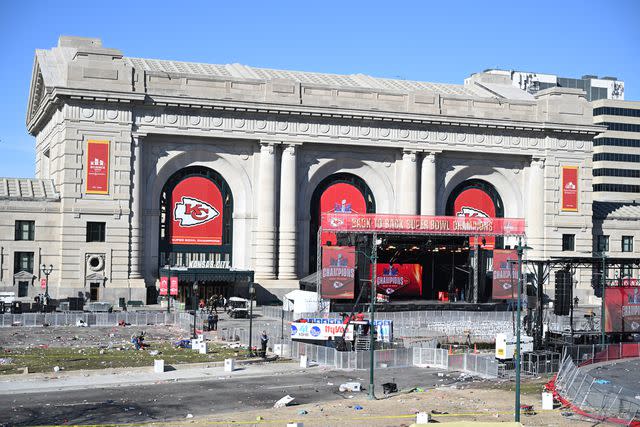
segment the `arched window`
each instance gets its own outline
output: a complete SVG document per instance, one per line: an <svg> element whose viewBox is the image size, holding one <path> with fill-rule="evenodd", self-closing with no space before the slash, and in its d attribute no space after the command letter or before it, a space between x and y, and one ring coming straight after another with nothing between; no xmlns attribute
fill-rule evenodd
<svg viewBox="0 0 640 427"><path fill-rule="evenodd" d="M171 176L164 185L160 198L160 232L159 239L160 265L164 265L167 257L171 256L171 264L183 265L194 258L201 261L209 260L211 254L225 254L224 259L230 262L232 241L233 197L229 186L224 178L217 172L205 167L193 166L182 169ZM180 254L199 254L203 256L183 256Z"/></svg>
<svg viewBox="0 0 640 427"><path fill-rule="evenodd" d="M317 233L320 226L321 214L325 212L360 213L375 213L375 201L371 190L362 178L349 173L338 173L325 178L316 188L312 196L310 209L311 215L310 226L309 269L310 273L316 271L317 265ZM336 237L333 233L322 233L323 244L329 241L334 245Z"/></svg>
<svg viewBox="0 0 640 427"><path fill-rule="evenodd" d="M461 216L494 217L499 218L504 216L504 207L501 198L494 186L484 180L476 179L470 179L459 184L451 193L447 201L446 210L446 215L451 216ZM503 243L503 238L486 237L483 246L487 249L494 249L494 247L502 247ZM474 244L473 239L470 239L470 245Z"/></svg>

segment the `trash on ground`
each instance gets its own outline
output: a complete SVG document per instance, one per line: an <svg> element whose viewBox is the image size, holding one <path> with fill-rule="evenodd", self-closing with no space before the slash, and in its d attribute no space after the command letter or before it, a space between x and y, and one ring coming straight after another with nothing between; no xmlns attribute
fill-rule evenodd
<svg viewBox="0 0 640 427"><path fill-rule="evenodd" d="M448 414L448 412L446 411L433 410L432 409L431 414L438 415Z"/></svg>
<svg viewBox="0 0 640 427"><path fill-rule="evenodd" d="M358 405L354 406L354 409L357 410L362 410L363 408L362 406Z"/></svg>
<svg viewBox="0 0 640 427"><path fill-rule="evenodd" d="M290 404L295 398L289 395L286 395L280 399L274 404L274 408L281 408L286 406Z"/></svg>
<svg viewBox="0 0 640 427"><path fill-rule="evenodd" d="M397 388L397 384L392 382L388 382L390 383L386 383L382 384L383 390L383 394L397 393L398 389Z"/></svg>
<svg viewBox="0 0 640 427"><path fill-rule="evenodd" d="M342 392L348 391L351 392L357 391L361 391L361 383L359 382L346 382L348 383L344 383L339 386L339 391Z"/></svg>
<svg viewBox="0 0 640 427"><path fill-rule="evenodd" d="M306 410L302 409L298 411L297 414L300 415L305 415L309 413Z"/></svg>
<svg viewBox="0 0 640 427"><path fill-rule="evenodd" d="M186 418L193 418L193 415L190 413L186 415Z"/></svg>
<svg viewBox="0 0 640 427"><path fill-rule="evenodd" d="M602 385L606 384L610 384L610 381L608 380L601 379L597 379L594 381L596 384L600 384Z"/></svg>
<svg viewBox="0 0 640 427"><path fill-rule="evenodd" d="M533 408L533 405L521 405L521 407L520 407L523 414L529 416L536 415L536 413Z"/></svg>

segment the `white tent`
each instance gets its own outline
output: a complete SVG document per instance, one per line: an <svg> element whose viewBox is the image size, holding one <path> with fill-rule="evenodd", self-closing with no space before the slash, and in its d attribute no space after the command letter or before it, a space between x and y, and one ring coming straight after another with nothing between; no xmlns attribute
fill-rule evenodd
<svg viewBox="0 0 640 427"><path fill-rule="evenodd" d="M314 313L318 311L318 297L316 292L312 292L300 290L294 290L284 295L283 304L283 309L286 311L294 311L294 318L296 318L298 314L305 313Z"/></svg>

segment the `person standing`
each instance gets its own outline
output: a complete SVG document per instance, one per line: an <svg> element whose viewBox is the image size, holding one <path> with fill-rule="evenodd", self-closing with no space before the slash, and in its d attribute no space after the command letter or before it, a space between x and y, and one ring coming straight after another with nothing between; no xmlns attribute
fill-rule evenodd
<svg viewBox="0 0 640 427"><path fill-rule="evenodd" d="M213 327L213 331L217 331L217 326L219 318L218 314L216 312L213 316L213 320L212 323Z"/></svg>
<svg viewBox="0 0 640 427"><path fill-rule="evenodd" d="M263 330L261 336L260 335L261 347L261 356L262 358L266 358L267 345L269 340L269 338L267 335L266 331Z"/></svg>

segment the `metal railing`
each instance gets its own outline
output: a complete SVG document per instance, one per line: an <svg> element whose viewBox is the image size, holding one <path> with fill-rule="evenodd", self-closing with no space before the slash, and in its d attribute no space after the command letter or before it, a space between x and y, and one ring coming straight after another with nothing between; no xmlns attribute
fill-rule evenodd
<svg viewBox="0 0 640 427"><path fill-rule="evenodd" d="M77 321L81 320L89 326L116 326L120 320L133 326L179 324L186 322L187 318L193 319L191 315L187 313L143 312L96 313L79 313L68 312L64 313L34 313L12 314L0 314L0 327L22 326L27 327L58 326L76 326Z"/></svg>
<svg viewBox="0 0 640 427"><path fill-rule="evenodd" d="M628 425L639 420L640 410L640 402L635 399L633 390L626 390L622 387L592 377L585 368L581 368L573 362L570 355L566 355L555 380L555 390L562 400L571 405L576 410L584 415L597 419L611 421Z"/></svg>

